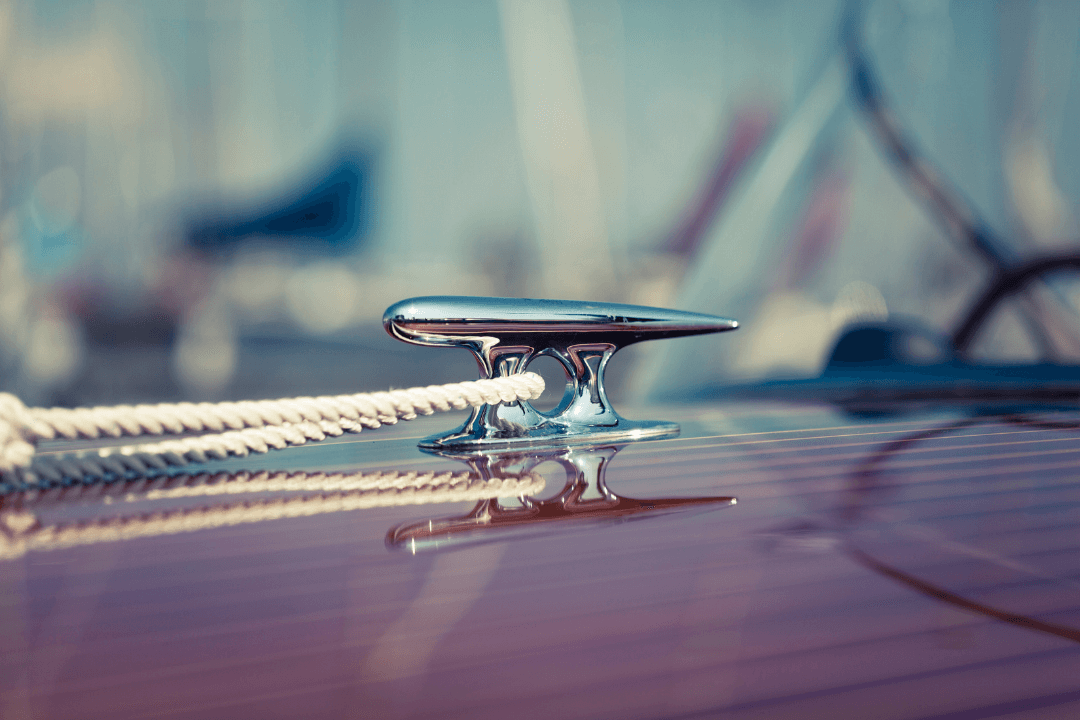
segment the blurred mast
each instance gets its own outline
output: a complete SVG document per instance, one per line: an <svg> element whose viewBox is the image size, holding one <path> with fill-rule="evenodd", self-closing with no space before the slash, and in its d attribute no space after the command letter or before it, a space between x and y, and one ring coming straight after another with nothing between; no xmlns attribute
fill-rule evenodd
<svg viewBox="0 0 1080 720"><path fill-rule="evenodd" d="M747 297L754 293L754 268L761 260L766 250L780 239L769 232L782 198L809 161L819 140L843 106L845 95L845 73L841 58L834 54L825 64L806 95L761 151L761 159L743 181L719 225L706 237L684 281L676 307L709 313L724 312L739 319L741 307L733 307L732 298ZM675 388L699 385L717 374L717 368L730 358L731 349L700 338L690 338L658 347L643 347L627 388L629 400L638 401L661 396Z"/></svg>
<svg viewBox="0 0 1080 720"><path fill-rule="evenodd" d="M588 124L570 8L565 0L500 0L499 9L505 42L519 140L534 219L541 263L535 269L544 297L576 299L608 299L618 290L616 270L604 215L598 167Z"/></svg>

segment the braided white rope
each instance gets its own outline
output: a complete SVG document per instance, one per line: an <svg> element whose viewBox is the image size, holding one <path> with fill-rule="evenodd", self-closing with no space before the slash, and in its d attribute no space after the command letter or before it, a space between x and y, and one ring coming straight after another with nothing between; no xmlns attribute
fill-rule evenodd
<svg viewBox="0 0 1080 720"><path fill-rule="evenodd" d="M483 487L503 489L502 480L533 483L540 476L530 473L507 473L485 481L469 470L452 471L384 471L365 473L333 473L294 471L249 471L164 475L141 477L126 481L29 488L9 497L6 506L10 508L44 508L61 505L68 507L76 505L105 504L267 493L326 493L364 491L393 492L422 489L425 493L467 487L479 490Z"/></svg>
<svg viewBox="0 0 1080 720"><path fill-rule="evenodd" d="M50 550L92 544L181 533L251 523L379 507L467 501L536 494L544 489L544 477L530 472L484 480L466 472L341 474L265 472L170 477L138 482L139 487L128 483L55 489L46 491L29 491L13 509L0 514L0 560L15 559L30 551ZM108 495L121 493L134 501L186 496L215 496L268 491L304 492L308 494L244 501L220 502L209 506L173 509L107 518L42 525L32 511L56 502L95 495L99 487Z"/></svg>
<svg viewBox="0 0 1080 720"><path fill-rule="evenodd" d="M308 423L290 424L257 428L144 444L105 448L99 450L36 456L29 467L17 469L11 473L28 483L59 482L65 479L79 479L111 475L144 474L151 471L234 457L241 457L325 439L329 436L340 436L346 431L359 431L361 425L349 423Z"/></svg>
<svg viewBox="0 0 1080 720"><path fill-rule="evenodd" d="M0 392L0 472L21 474L27 480L73 478L111 473L123 474L230 457L240 457L323 439L433 413L537 398L544 390L544 380L534 372L453 384L363 394L219 403L189 403L68 409L62 408L27 408L13 395ZM212 434L63 456L35 456L36 444L43 440L116 438L204 432Z"/></svg>

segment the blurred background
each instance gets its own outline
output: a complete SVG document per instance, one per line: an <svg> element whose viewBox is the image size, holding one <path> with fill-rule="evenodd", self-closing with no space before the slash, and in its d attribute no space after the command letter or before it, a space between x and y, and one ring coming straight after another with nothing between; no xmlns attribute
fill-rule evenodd
<svg viewBox="0 0 1080 720"><path fill-rule="evenodd" d="M887 155L852 90L850 63L842 41L843 3L745 0L659 3L642 0L281 1L238 0L16 0L0 5L0 387L34 404L65 405L352 392L470 379L477 373L467 352L408 347L386 336L379 320L388 304L415 295L452 294L596 299L710 312L740 319L739 333L658 343L615 359L613 391L640 399L665 397L678 387L818 375L841 331L854 322L905 319L933 335L950 333L994 272L931 210ZM1006 258L1067 250L1074 244L1080 196L1079 77L1080 4L1069 2L943 2L884 0L864 6L856 29L895 116L939 176L994 233ZM973 357L1024 363L1040 356L1023 319L1006 307L970 348ZM1069 315L1078 293L1063 280L1050 289Z"/></svg>

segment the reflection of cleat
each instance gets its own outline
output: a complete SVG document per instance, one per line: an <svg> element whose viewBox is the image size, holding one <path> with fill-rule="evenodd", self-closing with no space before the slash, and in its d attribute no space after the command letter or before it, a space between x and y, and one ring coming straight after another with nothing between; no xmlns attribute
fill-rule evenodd
<svg viewBox="0 0 1080 720"><path fill-rule="evenodd" d="M737 321L703 314L618 304L551 300L455 297L424 297L402 301L387 309L382 323L390 334L406 342L428 346L464 347L474 352L483 378L523 373L530 362L538 356L552 356L564 366L568 380L564 396L558 407L548 413L539 412L526 402L479 406L464 425L453 432L425 439L420 446L431 449L454 449L623 442L648 437L670 436L679 433L677 424L658 421L627 421L611 408L604 385L604 370L612 355L622 347L645 340L714 333L738 328Z"/></svg>
<svg viewBox="0 0 1080 720"><path fill-rule="evenodd" d="M530 474L542 463L553 461L562 466L566 475L566 484L556 495L545 501L522 495L519 507L505 506L495 498L482 500L465 516L426 520L396 526L387 533L386 542L389 548L417 550L437 547L451 541L484 542L492 539L487 531L499 528L506 530L541 531L550 527L550 523L569 520L618 521L644 515L652 516L698 508L717 508L735 505L735 497L714 497L637 499L620 496L608 489L605 477L608 464L619 450L619 445L587 448L564 448L541 451L506 452L497 454L479 453L468 455L435 453L467 463L472 473L486 480L493 480L508 474Z"/></svg>

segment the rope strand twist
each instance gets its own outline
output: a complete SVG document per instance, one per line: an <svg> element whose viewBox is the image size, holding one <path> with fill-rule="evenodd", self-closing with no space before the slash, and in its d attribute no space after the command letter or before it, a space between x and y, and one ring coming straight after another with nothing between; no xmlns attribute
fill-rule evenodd
<svg viewBox="0 0 1080 720"><path fill-rule="evenodd" d="M217 403L186 403L85 408L26 408L16 396L0 392L0 473L31 474L56 481L64 477L136 472L265 452L394 423L434 413L538 398L544 390L544 380L533 372L495 378L382 392L347 395ZM105 438L175 435L204 432L196 437L166 440L158 443L108 448L90 453L35 457L38 442L49 440L91 440Z"/></svg>

